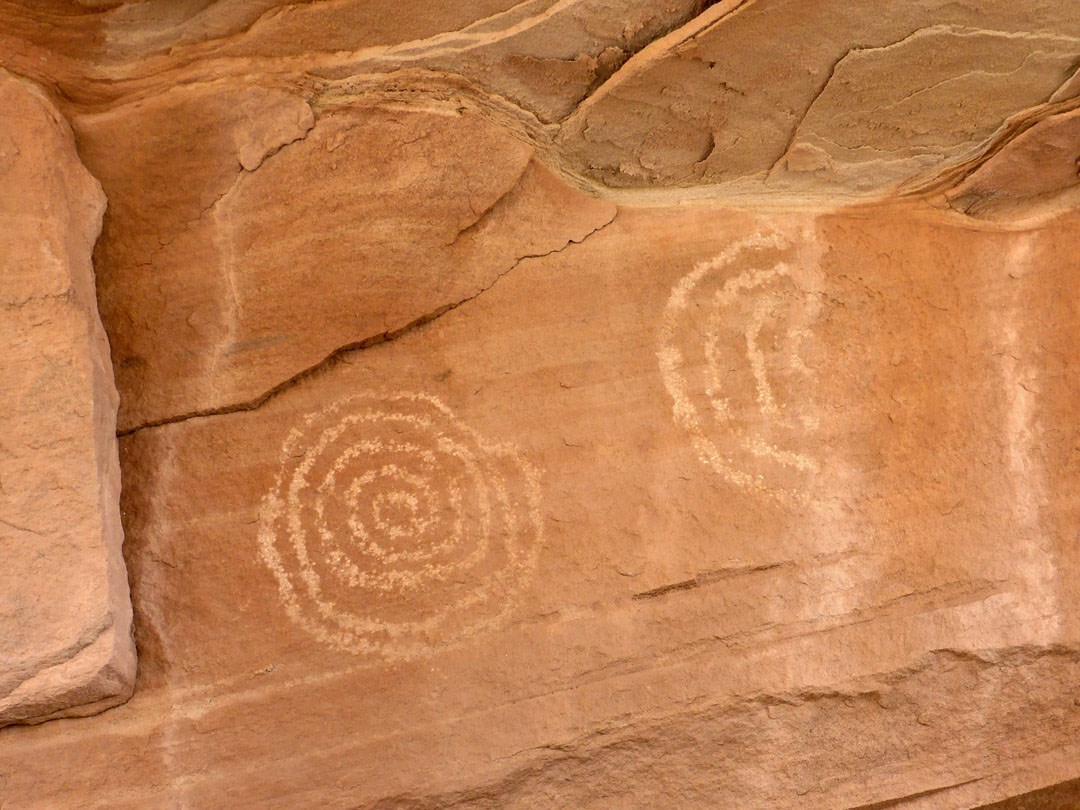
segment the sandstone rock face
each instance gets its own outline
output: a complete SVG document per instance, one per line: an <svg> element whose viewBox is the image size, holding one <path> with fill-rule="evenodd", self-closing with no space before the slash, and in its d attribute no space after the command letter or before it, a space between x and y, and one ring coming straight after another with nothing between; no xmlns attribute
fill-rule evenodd
<svg viewBox="0 0 1080 810"><path fill-rule="evenodd" d="M134 682L135 658L128 587L121 551L122 533L119 510L120 475L115 432L117 401L106 338L96 310L91 252L106 204L100 187L78 161L70 129L41 91L5 72L0 72L0 306L0 339L5 347L0 369L0 725L97 712L129 697Z"/></svg>
<svg viewBox="0 0 1080 810"><path fill-rule="evenodd" d="M346 347L381 341L483 292L524 257L552 252L581 239L613 219L615 206L574 193L533 157L535 151L477 114L385 109L366 104L328 113L315 125L310 107L298 96L247 89L238 83L228 88L177 90L131 108L123 107L77 121L87 160L101 178L112 205L97 252L103 317L129 324L113 341L118 383L133 394L121 401L121 430L186 414L216 410L263 398L271 389ZM191 183L176 187L173 156L192 136L192 122L213 120L215 142L182 162ZM289 206L276 205L283 189L308 173L322 180L293 190ZM140 158L115 162L116 147ZM337 294L325 295L329 272Z"/></svg>
<svg viewBox="0 0 1080 810"><path fill-rule="evenodd" d="M0 730L0 797L22 808L656 808L948 810L1080 805L1080 420L1077 178L1080 29L1073 8L1061 1L876 3L827 0L430 2L55 3L7 3L0 52L11 71L56 87L83 160L109 199L93 262L120 398L122 509L140 668L133 698L99 717Z"/></svg>

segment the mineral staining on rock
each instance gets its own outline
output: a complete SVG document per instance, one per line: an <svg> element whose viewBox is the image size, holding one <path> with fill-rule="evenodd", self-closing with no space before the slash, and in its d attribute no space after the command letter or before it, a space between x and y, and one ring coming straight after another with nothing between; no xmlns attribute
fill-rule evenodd
<svg viewBox="0 0 1080 810"><path fill-rule="evenodd" d="M1078 570L1077 269L1077 17L1066 3L926 0L898 5L832 0L434 2L69 3L56 0L0 8L0 58L16 72L51 88L110 204L94 256L100 306L117 374L126 548L141 665L134 699L97 717L0 731L0 797L18 806L444 808L969 808L1073 783L1080 774Z"/></svg>
<svg viewBox="0 0 1080 810"><path fill-rule="evenodd" d="M0 342L5 347L0 360L0 725L95 713L130 696L135 674L135 651L131 631L132 616L123 560L119 504L120 475L115 427L117 402L106 337L97 313L91 255L105 203L100 187L78 160L70 129L40 88L0 70Z"/></svg>

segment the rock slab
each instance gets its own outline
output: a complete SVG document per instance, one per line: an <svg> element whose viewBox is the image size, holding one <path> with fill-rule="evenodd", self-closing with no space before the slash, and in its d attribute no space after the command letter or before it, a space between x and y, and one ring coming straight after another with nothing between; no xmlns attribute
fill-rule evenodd
<svg viewBox="0 0 1080 810"><path fill-rule="evenodd" d="M108 342L97 313L91 255L105 207L103 190L78 160L71 130L49 100L34 86L0 70L0 342L6 349L0 357L0 725L38 722L57 717L91 714L126 700L132 690L136 663L130 602L123 558L119 500L120 477L115 426L118 397L113 382Z"/></svg>
<svg viewBox="0 0 1080 810"><path fill-rule="evenodd" d="M124 533L140 671L133 699L96 717L0 729L0 806L29 809L648 810L951 810L1080 807L1080 432L1079 297L1080 18L1067 0L918 0L885 8L873 0L336 0L332 1L7 0L0 4L0 65L55 92L85 165L109 198L94 256L98 303L117 377Z"/></svg>

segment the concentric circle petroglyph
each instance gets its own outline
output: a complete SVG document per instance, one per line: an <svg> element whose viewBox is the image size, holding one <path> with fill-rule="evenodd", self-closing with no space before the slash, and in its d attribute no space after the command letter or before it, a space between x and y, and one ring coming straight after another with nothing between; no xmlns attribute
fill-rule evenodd
<svg viewBox="0 0 1080 810"><path fill-rule="evenodd" d="M503 624L534 571L542 540L537 473L512 447L487 441L465 425L437 398L420 394L349 397L304 418L283 443L277 480L261 506L259 541L261 557L275 575L283 602L292 619L321 641L338 649L406 659Z"/></svg>
<svg viewBox="0 0 1080 810"><path fill-rule="evenodd" d="M792 246L779 236L757 234L734 243L716 257L700 263L676 283L666 305L661 326L658 359L664 383L673 403L674 421L687 431L695 449L702 461L735 486L802 501L806 497L805 484L818 470L818 463L804 449L820 420L814 407L813 374L801 355L820 306L818 270L805 270L782 259Z"/></svg>

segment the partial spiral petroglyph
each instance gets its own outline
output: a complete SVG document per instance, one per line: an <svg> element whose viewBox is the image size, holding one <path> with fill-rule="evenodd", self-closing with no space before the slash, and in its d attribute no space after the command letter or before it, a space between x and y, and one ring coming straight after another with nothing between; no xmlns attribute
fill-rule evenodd
<svg viewBox="0 0 1080 810"><path fill-rule="evenodd" d="M665 308L658 357L662 377L672 401L675 421L688 432L701 460L734 485L800 501L806 499L805 482L818 472L818 462L802 449L819 424L813 388L815 379L803 356L809 329L821 310L816 274L780 259L791 246L779 236L758 234L735 243L715 258L699 263L675 285Z"/></svg>
<svg viewBox="0 0 1080 810"><path fill-rule="evenodd" d="M290 616L319 640L341 650L407 659L497 626L506 620L518 595L534 571L541 542L537 473L509 446L488 442L462 424L439 399L420 394L350 397L310 415L288 435L281 452L281 470L261 509L259 539L261 557L277 578L280 595Z"/></svg>

